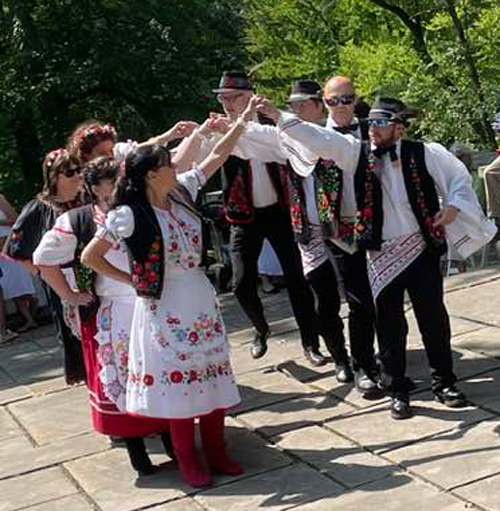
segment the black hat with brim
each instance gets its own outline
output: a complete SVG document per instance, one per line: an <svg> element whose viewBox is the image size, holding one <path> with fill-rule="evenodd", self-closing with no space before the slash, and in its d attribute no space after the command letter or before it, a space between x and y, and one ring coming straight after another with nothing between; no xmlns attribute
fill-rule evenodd
<svg viewBox="0 0 500 511"><path fill-rule="evenodd" d="M409 117L416 117L418 114L418 110L414 108L408 107L401 101L395 98L383 97L379 97L374 102L369 112L368 119L387 119L393 122L399 122L407 125Z"/></svg>
<svg viewBox="0 0 500 511"><path fill-rule="evenodd" d="M292 90L287 102L302 101L312 99L321 99L322 93L320 85L316 82L312 80L297 80L292 86Z"/></svg>
<svg viewBox="0 0 500 511"><path fill-rule="evenodd" d="M247 91L252 91L253 87L248 76L245 72L241 71L225 71L222 76L218 88L212 90L217 94L236 90Z"/></svg>

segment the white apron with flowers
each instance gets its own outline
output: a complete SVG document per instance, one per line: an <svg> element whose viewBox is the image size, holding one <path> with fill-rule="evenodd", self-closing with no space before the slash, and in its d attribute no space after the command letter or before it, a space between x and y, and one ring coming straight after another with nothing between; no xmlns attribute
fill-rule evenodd
<svg viewBox="0 0 500 511"><path fill-rule="evenodd" d="M129 353L129 372L126 407L130 413L151 417L174 418L190 418L207 414L217 409L227 409L238 404L240 399L229 359L229 346L221 314L213 287L199 266L201 258L201 223L198 217L181 205L173 203L170 211L154 208L162 233L165 257L165 273L161 300L137 297L131 331ZM125 206L118 209L115 217L111 217L107 227L110 231L131 233L130 226L119 225L124 222L133 223L132 211ZM179 176L179 180L190 192L194 199L204 177L200 171L195 169Z"/></svg>

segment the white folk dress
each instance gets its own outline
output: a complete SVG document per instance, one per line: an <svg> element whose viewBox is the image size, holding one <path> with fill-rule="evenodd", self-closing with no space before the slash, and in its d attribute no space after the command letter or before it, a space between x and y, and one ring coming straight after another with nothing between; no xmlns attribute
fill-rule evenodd
<svg viewBox="0 0 500 511"><path fill-rule="evenodd" d="M217 409L228 409L238 404L240 399L229 359L229 346L221 313L213 286L199 267L202 247L200 219L185 207L173 202L170 211L154 208L162 233L165 258L165 272L161 299L137 298L131 330L129 354L129 377L127 385L127 411L138 415L162 418L190 418L205 415ZM132 210L125 205L109 214L107 223L108 235L118 238L130 236L133 232L134 222ZM179 176L177 180L187 188L194 200L200 186L204 183L204 174L196 168Z"/></svg>

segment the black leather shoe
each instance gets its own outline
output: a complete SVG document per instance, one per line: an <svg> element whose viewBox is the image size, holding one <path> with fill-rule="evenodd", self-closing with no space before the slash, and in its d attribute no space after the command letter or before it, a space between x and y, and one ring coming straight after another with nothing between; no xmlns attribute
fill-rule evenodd
<svg viewBox="0 0 500 511"><path fill-rule="evenodd" d="M366 399L371 400L377 400L387 396L386 390L381 383L379 384L380 379L377 370L375 369L369 373L361 368L354 372L356 390Z"/></svg>
<svg viewBox="0 0 500 511"><path fill-rule="evenodd" d="M390 406L391 413L391 417L396 420L402 420L410 418L413 416L411 408L407 399L397 397L393 397L391 400L391 408Z"/></svg>
<svg viewBox="0 0 500 511"><path fill-rule="evenodd" d="M151 465L138 469L137 472L138 476L143 477L152 475L160 471L160 467L151 464Z"/></svg>
<svg viewBox="0 0 500 511"><path fill-rule="evenodd" d="M464 394L460 391L454 386L450 386L440 390L434 391L435 400L449 407L454 408L460 408L468 406L468 402Z"/></svg>
<svg viewBox="0 0 500 511"><path fill-rule="evenodd" d="M339 383L349 383L354 381L354 375L349 363L345 363L341 364L340 363L335 365L335 372L336 378Z"/></svg>
<svg viewBox="0 0 500 511"><path fill-rule="evenodd" d="M253 341L250 349L250 353L253 359L258 359L262 357L266 354L268 348L267 344L267 340L270 334L269 329L264 333L257 332Z"/></svg>
<svg viewBox="0 0 500 511"><path fill-rule="evenodd" d="M305 348L304 351L304 355L305 357L313 367L319 367L325 365L327 362L327 358L323 356L324 355L320 353L318 349L310 348Z"/></svg>

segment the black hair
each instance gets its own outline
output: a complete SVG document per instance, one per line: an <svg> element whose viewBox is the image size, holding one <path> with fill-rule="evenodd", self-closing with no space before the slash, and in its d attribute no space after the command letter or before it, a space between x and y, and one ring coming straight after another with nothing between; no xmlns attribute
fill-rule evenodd
<svg viewBox="0 0 500 511"><path fill-rule="evenodd" d="M83 170L86 192L92 202L96 202L97 198L92 190L92 186L98 185L103 181L108 180L114 182L116 181L119 171L119 164L115 159L107 157L100 157L91 161L84 166Z"/></svg>
<svg viewBox="0 0 500 511"><path fill-rule="evenodd" d="M171 165L171 160L170 153L166 147L156 144L141 145L131 151L127 156L125 160L125 174L119 181L116 186L114 199L112 208L120 205L141 202L147 202L146 189L146 177L150 170L154 172L164 165Z"/></svg>

